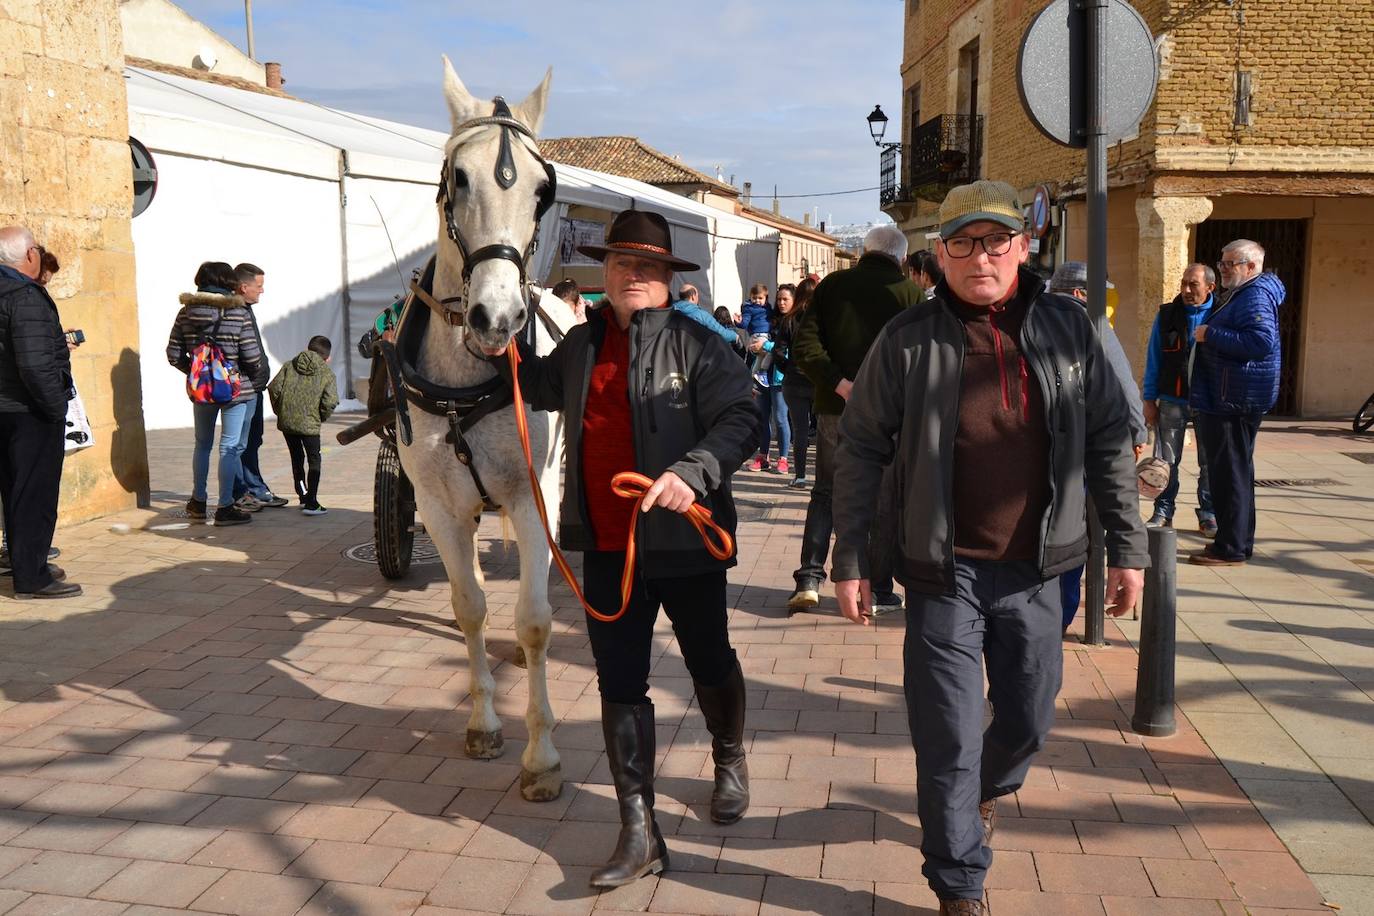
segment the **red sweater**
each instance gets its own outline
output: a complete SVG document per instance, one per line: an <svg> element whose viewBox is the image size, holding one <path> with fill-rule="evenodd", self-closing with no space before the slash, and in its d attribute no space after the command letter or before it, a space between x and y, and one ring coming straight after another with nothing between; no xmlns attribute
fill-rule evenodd
<svg viewBox="0 0 1374 916"><path fill-rule="evenodd" d="M634 501L614 494L610 489L613 476L620 472L635 469L635 455L629 387L629 338L627 330L622 330L611 315L604 317L605 336L591 375L582 424L582 472L589 517L598 551L625 551Z"/></svg>

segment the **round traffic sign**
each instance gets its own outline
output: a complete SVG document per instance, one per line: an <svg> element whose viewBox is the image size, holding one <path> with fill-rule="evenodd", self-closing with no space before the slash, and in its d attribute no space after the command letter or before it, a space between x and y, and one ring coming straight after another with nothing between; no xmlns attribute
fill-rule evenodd
<svg viewBox="0 0 1374 916"><path fill-rule="evenodd" d="M1052 222L1051 213L1052 200L1049 189L1046 185L1042 184L1036 187L1032 204L1030 224L1034 238L1043 238L1048 232Z"/></svg>
<svg viewBox="0 0 1374 916"><path fill-rule="evenodd" d="M1018 81L1023 103L1033 123L1052 140L1079 149L1086 145L1087 94L1086 51L1086 17L1083 11L1074 9L1071 0L1054 0L1033 21L1023 37L1018 60ZM1107 0L1106 42L1101 55L1110 71L1110 78L1105 78L1105 131L1108 144L1134 133L1153 99L1158 76L1156 50L1150 29L1138 12L1123 0Z"/></svg>

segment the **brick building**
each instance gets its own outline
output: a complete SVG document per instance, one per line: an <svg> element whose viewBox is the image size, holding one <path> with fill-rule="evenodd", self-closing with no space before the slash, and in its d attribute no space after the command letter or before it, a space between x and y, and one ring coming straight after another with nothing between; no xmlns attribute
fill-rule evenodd
<svg viewBox="0 0 1374 916"><path fill-rule="evenodd" d="M143 416L131 216L133 192L119 5L115 0L47 0L0 3L0 109L7 114L0 128L0 225L23 224L60 259L61 269L49 286L66 327L83 329L87 342L72 354L73 373L93 425L94 446L69 456L64 467L60 513L64 521L93 517L147 502L149 483Z"/></svg>
<svg viewBox="0 0 1374 916"><path fill-rule="evenodd" d="M1278 413L1319 416L1348 414L1374 389L1374 322L1368 321L1374 290L1374 255L1362 241L1374 228L1374 18L1374 7L1322 1L1268 5L1240 0L1136 0L1159 48L1160 80L1154 102L1134 136L1108 149L1109 275L1120 292L1116 327L1139 372L1154 310L1175 295L1183 269L1192 259L1214 263L1226 241L1250 237L1268 249L1266 268L1278 272L1290 291L1281 318L1285 356ZM906 0L900 149L885 154L883 207L919 246L934 224L937 204L948 185L977 176L1006 180L1020 189L1029 207L1037 187L1045 186L1051 222L1032 260L1041 271L1086 253L1083 152L1058 146L1035 130L1023 110L1017 87L1017 58L1022 35L1047 0Z"/></svg>

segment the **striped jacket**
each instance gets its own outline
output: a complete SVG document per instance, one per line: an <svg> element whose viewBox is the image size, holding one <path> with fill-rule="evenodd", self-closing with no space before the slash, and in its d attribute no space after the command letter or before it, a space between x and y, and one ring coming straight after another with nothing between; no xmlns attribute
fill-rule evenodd
<svg viewBox="0 0 1374 916"><path fill-rule="evenodd" d="M190 371L192 352L205 338L212 336L221 348L226 359L238 368L241 379L241 391L232 403L243 403L257 398L254 377L261 377L266 371L265 357L252 318L241 297L211 289L180 295L182 306L173 324L166 351L168 362L184 374Z"/></svg>

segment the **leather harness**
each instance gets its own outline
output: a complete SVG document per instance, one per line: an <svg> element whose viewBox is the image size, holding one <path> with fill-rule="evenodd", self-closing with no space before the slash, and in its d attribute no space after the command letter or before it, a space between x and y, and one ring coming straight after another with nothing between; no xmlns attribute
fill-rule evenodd
<svg viewBox="0 0 1374 916"><path fill-rule="evenodd" d="M519 271L520 289L529 296L525 265L537 248L539 221L555 201L556 177L553 166L540 156L533 133L515 118L503 98L496 97L492 116L473 119L455 128L455 137L471 129L493 126L500 129L500 147L494 175L498 187L507 191L517 181L511 134L518 135L545 170L548 181L540 188L532 236L524 253L507 244L487 245L471 251L454 218L454 202L460 181L467 181L446 156L441 173L437 201L443 214L446 232L462 254L463 295L438 300L432 293L437 256L430 257L418 281L412 282L395 342L378 340L374 348L383 359L394 392L398 438L407 447L414 441L408 406L412 403L426 413L446 418L450 428L445 440L453 445L455 457L468 471L486 510L500 509L483 483L466 435L480 420L514 403L513 389L498 375L471 387L453 388L434 383L422 375L415 365L431 313L450 328L465 325L464 302L474 266L486 260L499 259L512 261ZM537 314L556 343L564 336L545 309L537 302L521 333L528 348L534 349ZM428 310L409 308L417 298Z"/></svg>

